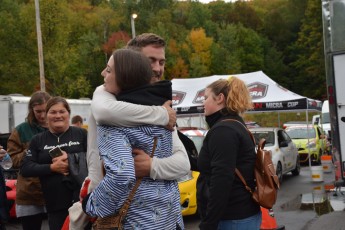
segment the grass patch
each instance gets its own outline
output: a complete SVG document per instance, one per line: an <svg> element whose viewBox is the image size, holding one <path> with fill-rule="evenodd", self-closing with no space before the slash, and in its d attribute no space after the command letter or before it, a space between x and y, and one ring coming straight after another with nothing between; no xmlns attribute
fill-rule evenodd
<svg viewBox="0 0 345 230"><path fill-rule="evenodd" d="M257 122L260 126L265 127L282 127L284 123L288 122L289 121L306 121L306 112L279 112L281 113L275 112L264 112L260 113L248 113L244 115L245 122L246 121L253 121ZM308 119L311 123L313 115L319 114L321 113L315 112L309 112L308 115Z"/></svg>

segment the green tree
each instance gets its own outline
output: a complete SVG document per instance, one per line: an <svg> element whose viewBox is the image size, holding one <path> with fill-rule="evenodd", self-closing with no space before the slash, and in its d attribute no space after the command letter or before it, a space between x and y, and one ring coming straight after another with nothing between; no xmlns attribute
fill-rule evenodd
<svg viewBox="0 0 345 230"><path fill-rule="evenodd" d="M210 3L209 2L208 7L209 11L210 9L211 19L213 22L218 24L219 28L224 29L226 25L230 24L230 18L233 12L233 4L222 2L224 1L214 1Z"/></svg>
<svg viewBox="0 0 345 230"><path fill-rule="evenodd" d="M297 59L292 63L292 67L297 69L297 75L293 78L295 85L295 91L300 94L317 99L322 99L326 96L324 56L323 51L323 38L321 5L320 2L313 0L308 0L308 4L300 33L298 35L298 39L291 51L297 53Z"/></svg>
<svg viewBox="0 0 345 230"><path fill-rule="evenodd" d="M325 96L324 77L324 67L322 43L321 14L320 4L315 0L259 0L230 2L216 1L205 4L196 1L156 0L50 0L40 2L41 24L43 40L43 50L46 84L48 90L51 94L74 98L91 96L95 87L102 83L100 75L113 49L123 46L126 40L112 35L131 34L130 14L138 13L135 23L137 33L152 32L160 35L167 41L165 78L169 79L179 77L198 77L215 74L234 74L262 70L280 84L300 94L319 98ZM34 0L1 0L0 9L0 62L1 94L14 93L31 94L35 89L39 89L39 75Z"/></svg>
<svg viewBox="0 0 345 230"><path fill-rule="evenodd" d="M290 80L288 76L285 73L289 72L287 67L284 63L284 60L282 52L277 49L272 41L266 38L262 38L262 44L264 55L264 66L262 70L270 77L281 85L285 87L289 88L290 84Z"/></svg>
<svg viewBox="0 0 345 230"><path fill-rule="evenodd" d="M265 7L265 13L262 14L263 20L263 24L262 33L266 36L276 45L279 50L284 51L288 45L296 41L298 32L299 32L302 18L303 18L306 7L306 0L273 0L271 1L267 1ZM262 7L262 1L257 2L258 7Z"/></svg>
<svg viewBox="0 0 345 230"><path fill-rule="evenodd" d="M218 28L218 42L213 45L211 49L212 53L211 62L212 60L212 66L211 68L212 74L228 74L241 73L241 63L239 57L239 48L236 47L238 42L234 35L237 33L237 26L233 25L229 25L222 29Z"/></svg>
<svg viewBox="0 0 345 230"><path fill-rule="evenodd" d="M1 80L0 89L1 94L20 93L20 94L29 95L34 91L39 82L38 62L37 49L36 33L31 33L34 28L33 20L27 18L28 13L32 12L34 17L33 6L22 3L17 3L17 1L7 0L2 0L0 7L0 76Z"/></svg>
<svg viewBox="0 0 345 230"><path fill-rule="evenodd" d="M293 45L296 41L300 30L306 7L307 0L255 0L251 3L258 14L263 21L262 29L258 31L269 40L265 50L267 54L271 53L270 55L266 55L265 73L267 74L282 85L294 91L296 85L294 80L298 74L295 68L290 64L296 60L296 50L293 49Z"/></svg>
<svg viewBox="0 0 345 230"><path fill-rule="evenodd" d="M230 48L229 50L233 52L241 64L241 73L251 72L253 71L262 70L264 66L264 55L262 43L262 39L258 33L239 24L229 29L234 30L234 31L230 33Z"/></svg>
<svg viewBox="0 0 345 230"><path fill-rule="evenodd" d="M259 30L261 26L262 22L257 13L253 8L251 4L246 2L240 1L236 1L234 4L233 12L232 14L232 18L233 20L229 22L232 23L239 23L243 25L248 28L250 28L254 30Z"/></svg>
<svg viewBox="0 0 345 230"><path fill-rule="evenodd" d="M210 20L211 16L211 14L208 8L204 4L197 2L191 2L188 14L188 16L185 27L186 26L189 29L199 28L203 28L208 20Z"/></svg>
<svg viewBox="0 0 345 230"><path fill-rule="evenodd" d="M53 0L51 1L43 1L40 5L41 23L45 70L45 75L48 85L48 90L54 95L60 95L66 97L71 97L69 87L77 81L77 76L79 71L77 67L79 62L78 46L71 42L71 35L73 31L72 23L73 15L66 1ZM87 88L87 83L81 87ZM82 92L79 92L83 97Z"/></svg>

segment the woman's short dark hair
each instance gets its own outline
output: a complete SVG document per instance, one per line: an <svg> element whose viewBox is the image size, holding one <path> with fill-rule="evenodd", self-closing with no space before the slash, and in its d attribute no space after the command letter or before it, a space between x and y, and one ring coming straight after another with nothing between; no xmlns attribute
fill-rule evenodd
<svg viewBox="0 0 345 230"><path fill-rule="evenodd" d="M113 52L115 75L116 83L122 92L123 91L130 90L150 83L153 74L151 66L150 61L145 55L137 51L132 50L128 49L119 49Z"/></svg>
<svg viewBox="0 0 345 230"><path fill-rule="evenodd" d="M72 117L71 122L73 124L75 124L79 122L82 124L83 124L83 119L80 115L76 115Z"/></svg>
<svg viewBox="0 0 345 230"><path fill-rule="evenodd" d="M37 118L36 120L35 114L33 108L37 105L41 105L47 103L47 102L51 97L47 92L41 91L36 91L36 92L32 94L28 104L28 114L26 119L29 124L38 123Z"/></svg>
<svg viewBox="0 0 345 230"><path fill-rule="evenodd" d="M46 113L48 113L48 112L52 106L53 106L59 103L62 103L64 107L68 112L70 115L71 111L70 107L66 99L62 97L58 96L54 97L52 97L47 103L46 109Z"/></svg>

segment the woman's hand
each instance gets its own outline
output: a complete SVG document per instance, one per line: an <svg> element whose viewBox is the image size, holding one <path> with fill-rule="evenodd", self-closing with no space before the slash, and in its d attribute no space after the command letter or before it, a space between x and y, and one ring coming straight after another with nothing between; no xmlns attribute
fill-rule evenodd
<svg viewBox="0 0 345 230"><path fill-rule="evenodd" d="M52 161L53 163L50 165L51 171L58 173L60 173L64 175L68 175L69 174L68 161L67 153L64 151L62 151L63 154L61 156L53 158Z"/></svg>
<svg viewBox="0 0 345 230"><path fill-rule="evenodd" d="M146 153L143 150L139 149L133 149L133 152L131 153L135 154L134 161L135 170L135 174L137 178L141 178L146 176L150 176L150 171L152 163L152 158Z"/></svg>

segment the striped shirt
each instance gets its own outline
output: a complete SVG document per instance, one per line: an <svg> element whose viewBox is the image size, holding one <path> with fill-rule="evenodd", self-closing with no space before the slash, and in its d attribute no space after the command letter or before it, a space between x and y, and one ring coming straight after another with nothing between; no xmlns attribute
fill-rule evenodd
<svg viewBox="0 0 345 230"><path fill-rule="evenodd" d="M153 147L154 137L158 137L157 145L154 156L160 158L165 158L172 155L172 136L171 132L161 127L147 125L133 128L106 126L98 126L98 142L101 158L103 159L106 172L106 176L104 178L91 194L87 203L86 210L89 215L103 217L111 215L117 212L121 207L136 182L132 149L137 148L143 150L150 155ZM128 211L124 225L125 229L148 229L171 230L176 228L177 222L183 228L183 224L180 207L180 197L177 182L165 180L154 180L148 177L144 177L136 193Z"/></svg>

